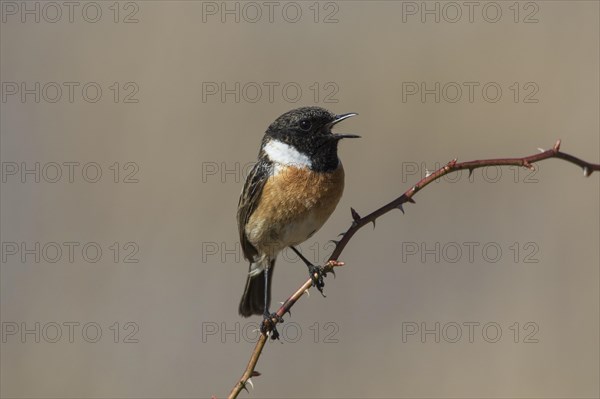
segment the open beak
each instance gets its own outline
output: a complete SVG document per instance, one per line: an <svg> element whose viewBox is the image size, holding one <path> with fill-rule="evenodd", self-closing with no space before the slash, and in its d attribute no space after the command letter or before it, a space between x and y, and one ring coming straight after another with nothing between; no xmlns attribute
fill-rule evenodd
<svg viewBox="0 0 600 399"><path fill-rule="evenodd" d="M336 115L336 118L331 122L324 126L330 131L336 124L337 124L342 121L351 117L358 115L357 113L348 113L344 114ZM362 137L357 135L351 134L333 134L332 132L332 136L336 139L351 138L359 138Z"/></svg>

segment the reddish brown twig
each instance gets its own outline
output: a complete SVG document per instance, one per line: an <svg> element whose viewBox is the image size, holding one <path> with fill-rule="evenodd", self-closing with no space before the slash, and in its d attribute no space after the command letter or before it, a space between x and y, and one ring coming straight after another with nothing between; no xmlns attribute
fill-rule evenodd
<svg viewBox="0 0 600 399"><path fill-rule="evenodd" d="M512 165L533 168L533 164L551 158L561 159L581 167L586 178L596 171L600 171L600 164L592 164L560 151L560 140L558 140L552 149L533 155L521 158L509 158L478 160L458 163L456 159L449 162L444 166L426 176L399 197L364 217L360 217L356 211L351 208L351 212L353 220L352 225L342 234L342 238L338 241L324 268L325 273L332 272L334 267L343 265L343 263L336 261L350 240L357 231L369 223L375 223L376 219L394 209L399 209L404 213L403 204L409 202L414 203L413 196L419 191L434 181L450 173L467 169L471 174L474 169L491 166L507 166ZM244 373L229 395L230 399L236 398L242 389L246 389L246 385L252 376L261 375L254 370L268 337L266 334L261 334ZM283 303L276 313L278 317L271 320L274 325L278 323L285 314L289 312L292 307L297 301L312 285L312 279L309 278L298 290Z"/></svg>

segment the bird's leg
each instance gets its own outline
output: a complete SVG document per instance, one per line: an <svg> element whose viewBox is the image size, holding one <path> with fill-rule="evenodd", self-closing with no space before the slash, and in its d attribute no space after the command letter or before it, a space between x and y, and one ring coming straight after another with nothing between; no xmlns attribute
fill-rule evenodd
<svg viewBox="0 0 600 399"><path fill-rule="evenodd" d="M272 340L279 339L279 334L276 328L276 322L283 322L283 319L276 313L270 313L269 308L269 300L268 296L269 288L269 267L264 268L264 280L265 284L264 297L264 305L263 322L260 329L262 334L263 333L267 335L270 334Z"/></svg>
<svg viewBox="0 0 600 399"><path fill-rule="evenodd" d="M317 266L313 264L309 261L293 246L291 246L292 249L300 258L306 265L308 267L309 275L313 282L313 286L315 286L324 297L323 289L325 284L324 282L324 278L326 275L322 266Z"/></svg>

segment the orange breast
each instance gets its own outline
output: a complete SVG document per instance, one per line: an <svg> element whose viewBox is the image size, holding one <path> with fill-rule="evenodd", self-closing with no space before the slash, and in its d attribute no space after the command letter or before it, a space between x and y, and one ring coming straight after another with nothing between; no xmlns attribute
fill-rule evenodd
<svg viewBox="0 0 600 399"><path fill-rule="evenodd" d="M341 164L335 171L324 173L317 173L305 168L283 167L273 176L268 179L264 186L260 202L250 218L246 228L246 233L250 242L261 252L278 252L285 247L298 244L304 241L324 224L334 210L342 195L344 186L344 171Z"/></svg>

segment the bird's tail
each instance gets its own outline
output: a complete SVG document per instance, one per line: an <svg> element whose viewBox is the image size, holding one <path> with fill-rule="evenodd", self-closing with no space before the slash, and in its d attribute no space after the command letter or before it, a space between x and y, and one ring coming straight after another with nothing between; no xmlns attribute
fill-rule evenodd
<svg viewBox="0 0 600 399"><path fill-rule="evenodd" d="M254 263L251 264L244 291L239 306L239 314L244 317L248 317L255 314L263 315L265 310L265 271L263 266L261 269L260 265ZM271 284L274 268L275 260L271 260L268 269L267 307L270 305L271 293Z"/></svg>

